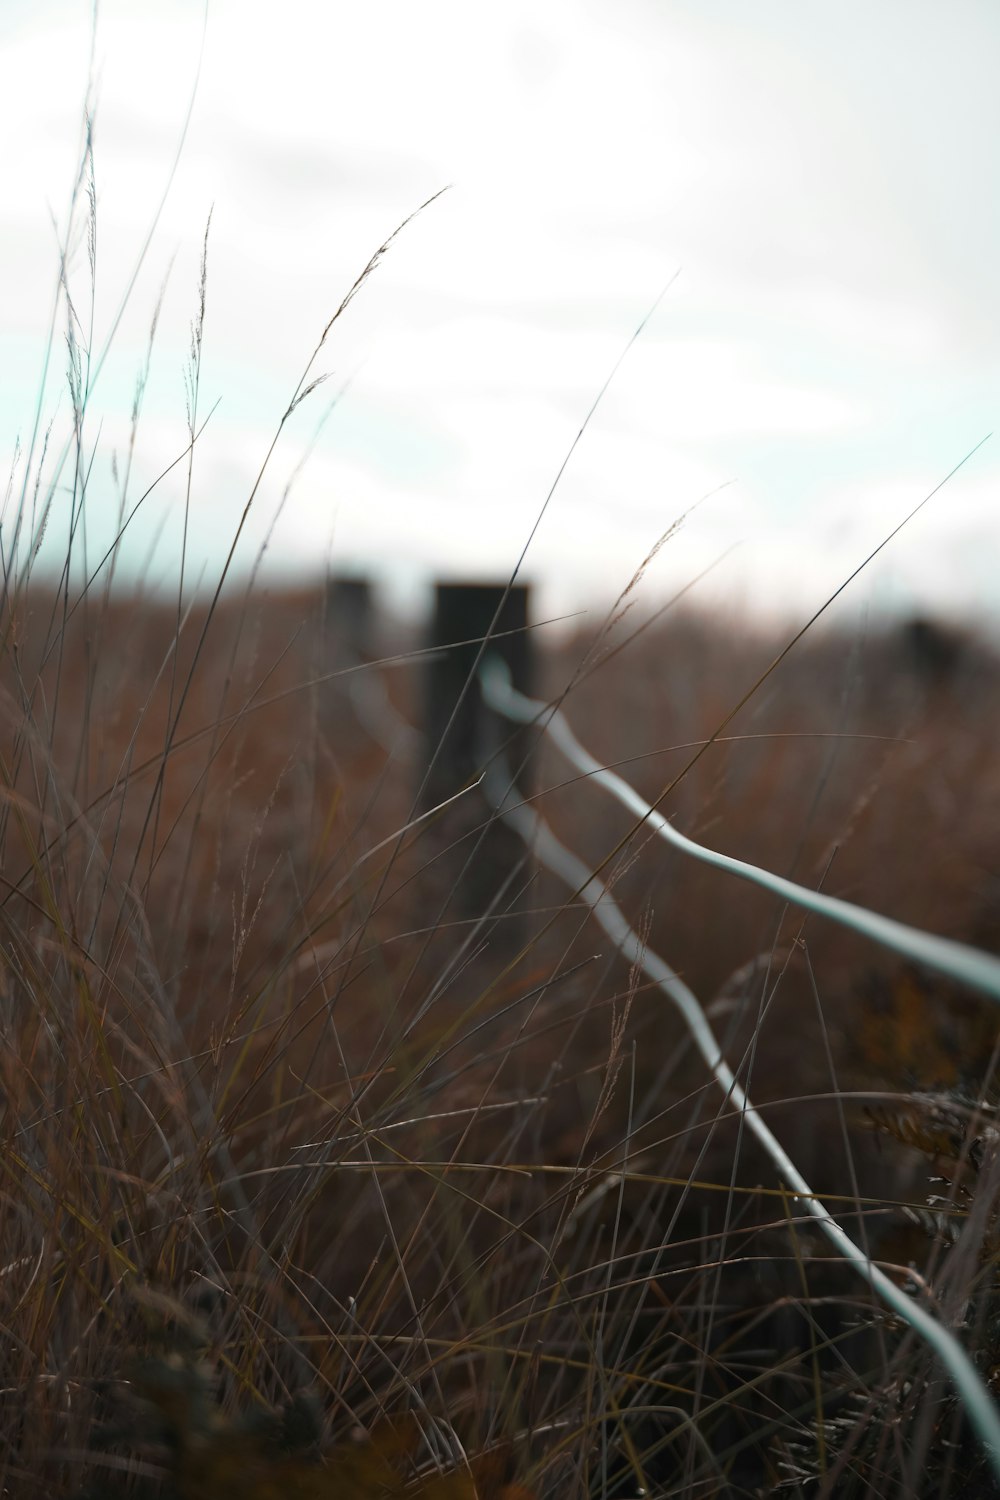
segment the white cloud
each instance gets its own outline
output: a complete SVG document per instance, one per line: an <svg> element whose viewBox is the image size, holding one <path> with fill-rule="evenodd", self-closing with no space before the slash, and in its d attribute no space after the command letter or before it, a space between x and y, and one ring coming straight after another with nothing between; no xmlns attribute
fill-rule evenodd
<svg viewBox="0 0 1000 1500"><path fill-rule="evenodd" d="M223 399L203 443L207 504L196 516L206 554L215 556L321 328L372 252L409 211L446 182L455 187L406 230L333 333L317 367L333 379L289 425L278 460L291 466L329 393L354 378L268 551L275 564L314 559L316 532L335 503L341 555L415 570L504 568L515 555L594 395L669 274L682 274L617 376L576 455L530 554L537 577L562 596L637 565L662 524L726 479L740 482L694 518L665 566L700 566L745 527L750 537L732 567L763 597L807 591L848 563L855 523L962 456L996 404L1000 211L989 192L1000 113L992 72L1000 18L967 0L949 8L890 0L875 11L856 0L806 16L798 3L650 6L645 0L515 1L490 15L463 0L334 7L311 0L213 0L192 127L153 247L96 396L109 434L128 405L160 280L174 255L142 438L153 471L183 432L182 372L196 296L201 234L213 203L203 400ZM0 130L19 145L0 168L0 325L5 331L0 437L27 428L56 265L46 202L65 212L79 131L90 5L51 0L0 17L10 82L0 103ZM200 47L202 3L104 1L99 34L97 347L115 313L173 160ZM934 542L894 544L916 588L988 600L984 558L996 555L993 511L982 505ZM999 461L984 449L975 483L994 485ZM85 259L77 255L74 291L86 311Z"/></svg>

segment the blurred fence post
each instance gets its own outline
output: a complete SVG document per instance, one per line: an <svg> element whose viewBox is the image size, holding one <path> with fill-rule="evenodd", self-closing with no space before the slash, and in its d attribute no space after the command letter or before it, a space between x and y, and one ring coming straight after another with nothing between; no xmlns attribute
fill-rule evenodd
<svg viewBox="0 0 1000 1500"><path fill-rule="evenodd" d="M504 719L485 706L474 671L486 635L485 653L498 653L508 665L514 686L529 696L534 690L533 636L529 628L529 586L500 584L438 583L429 643L434 651L426 675L424 784L421 800L425 809L439 806L476 780L492 757L502 753L505 773L515 780L521 796L530 794L530 755L538 732ZM518 897L530 879L524 846L516 833L497 818L479 787L445 808L435 821L434 844L438 851L443 890L453 890L453 914L466 920L485 918L494 941L521 943L525 930Z"/></svg>
<svg viewBox="0 0 1000 1500"><path fill-rule="evenodd" d="M350 670L374 656L373 593L369 579L365 577L341 575L329 577L327 582L322 637L322 673L335 674L325 683L321 698L320 722L325 732L350 736L357 717L352 701L353 691L358 686L359 674Z"/></svg>
<svg viewBox="0 0 1000 1500"><path fill-rule="evenodd" d="M327 657L336 667L349 666L372 655L373 614L371 581L364 577L335 576L328 580L326 596L325 626L328 644Z"/></svg>

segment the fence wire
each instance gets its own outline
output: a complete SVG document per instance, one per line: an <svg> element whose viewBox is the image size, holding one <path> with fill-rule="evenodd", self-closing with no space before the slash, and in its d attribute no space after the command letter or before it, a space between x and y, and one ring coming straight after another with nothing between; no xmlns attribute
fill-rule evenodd
<svg viewBox="0 0 1000 1500"><path fill-rule="evenodd" d="M876 1294L926 1342L947 1369L996 1475L1000 1480L1000 1413L975 1364L955 1334L886 1275L833 1219L753 1105L726 1061L698 998L663 959L642 942L601 880L574 854L561 843L538 813L521 798L497 759L487 770L483 785L496 810L534 852L536 858L590 907L599 924L631 964L639 966L676 1006L723 1095L740 1113L798 1202ZM932 936L842 900L824 896L750 864L708 850L681 835L626 782L596 761L577 740L560 709L518 693L502 660L493 655L485 660L479 674L483 698L493 711L514 722L535 724L548 732L567 758L681 852L770 890L795 905L831 919L1000 1000L1000 960L954 941Z"/></svg>

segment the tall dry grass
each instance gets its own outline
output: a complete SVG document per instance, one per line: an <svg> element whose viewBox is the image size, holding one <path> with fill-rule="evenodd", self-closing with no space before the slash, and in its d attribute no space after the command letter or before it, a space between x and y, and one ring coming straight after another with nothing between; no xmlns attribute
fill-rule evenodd
<svg viewBox="0 0 1000 1500"><path fill-rule="evenodd" d="M397 627L379 662L349 674L326 619L323 589L277 594L236 585L157 604L109 583L115 556L81 578L78 527L89 496L88 353L79 335L81 296L64 267L74 418L66 453L29 443L3 564L0 758L3 1251L0 1267L0 1485L6 1495L358 1495L981 1495L996 1493L989 1466L933 1361L828 1253L731 1110L720 1109L682 1027L562 890L526 865L511 945L502 914L465 912L455 890L489 806L475 801L463 847L449 850L438 818L415 821L419 740L374 734L347 685L379 682L399 719L421 730L423 641ZM959 1328L989 1381L1000 1364L996 1292L995 1011L981 1002L661 850L618 809L593 799L541 748L534 769L538 808L591 867L604 866L623 909L700 995L739 1074L812 1185L882 1266ZM987 644L918 628L807 636L670 794L678 825L717 847L944 934L998 949L996 661ZM545 696L560 698L589 749L654 798L764 672L776 644L746 627L677 609L627 643L630 618L599 639L539 636ZM68 475L74 519L61 579L39 573L35 545ZM203 264L189 371L190 451L197 453L201 340L211 281ZM77 200L94 244L87 148ZM309 391L309 366L284 415Z"/></svg>

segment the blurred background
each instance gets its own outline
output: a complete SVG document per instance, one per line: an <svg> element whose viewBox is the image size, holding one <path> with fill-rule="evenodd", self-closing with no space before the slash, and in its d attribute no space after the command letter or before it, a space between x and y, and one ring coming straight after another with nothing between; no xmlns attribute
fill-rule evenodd
<svg viewBox="0 0 1000 1500"><path fill-rule="evenodd" d="M188 582L214 586L282 416L325 325L378 246L428 197L447 188L402 234L334 328L310 375L330 377L285 423L241 535L232 576L299 582L329 571L372 574L398 611L417 612L432 577L508 577L523 553L541 617L613 599L666 530L685 515L642 585L651 605L715 565L695 591L699 602L769 615L809 613L993 427L1000 368L1000 209L993 187L1000 130L1000 15L992 5L845 0L838 7L634 0L356 5L246 1L6 0L0 14L4 69L0 211L0 438L14 477L3 530L8 540L39 413L33 464L53 420L42 480L61 486L39 562L57 572L65 555L70 470L55 467L72 424L61 313L45 354L90 75L97 213L94 314L83 211L69 258L69 285L96 374L87 414L87 549L92 564L116 534L135 390L163 293L124 513L158 480L127 529L117 565L120 583L175 588L185 525L186 462L157 479L186 447L185 378L206 224L211 211L199 420L186 539ZM983 618L995 611L1000 448L988 441L848 591L842 608ZM672 283L615 376L543 513L545 498L602 384L667 283Z"/></svg>

